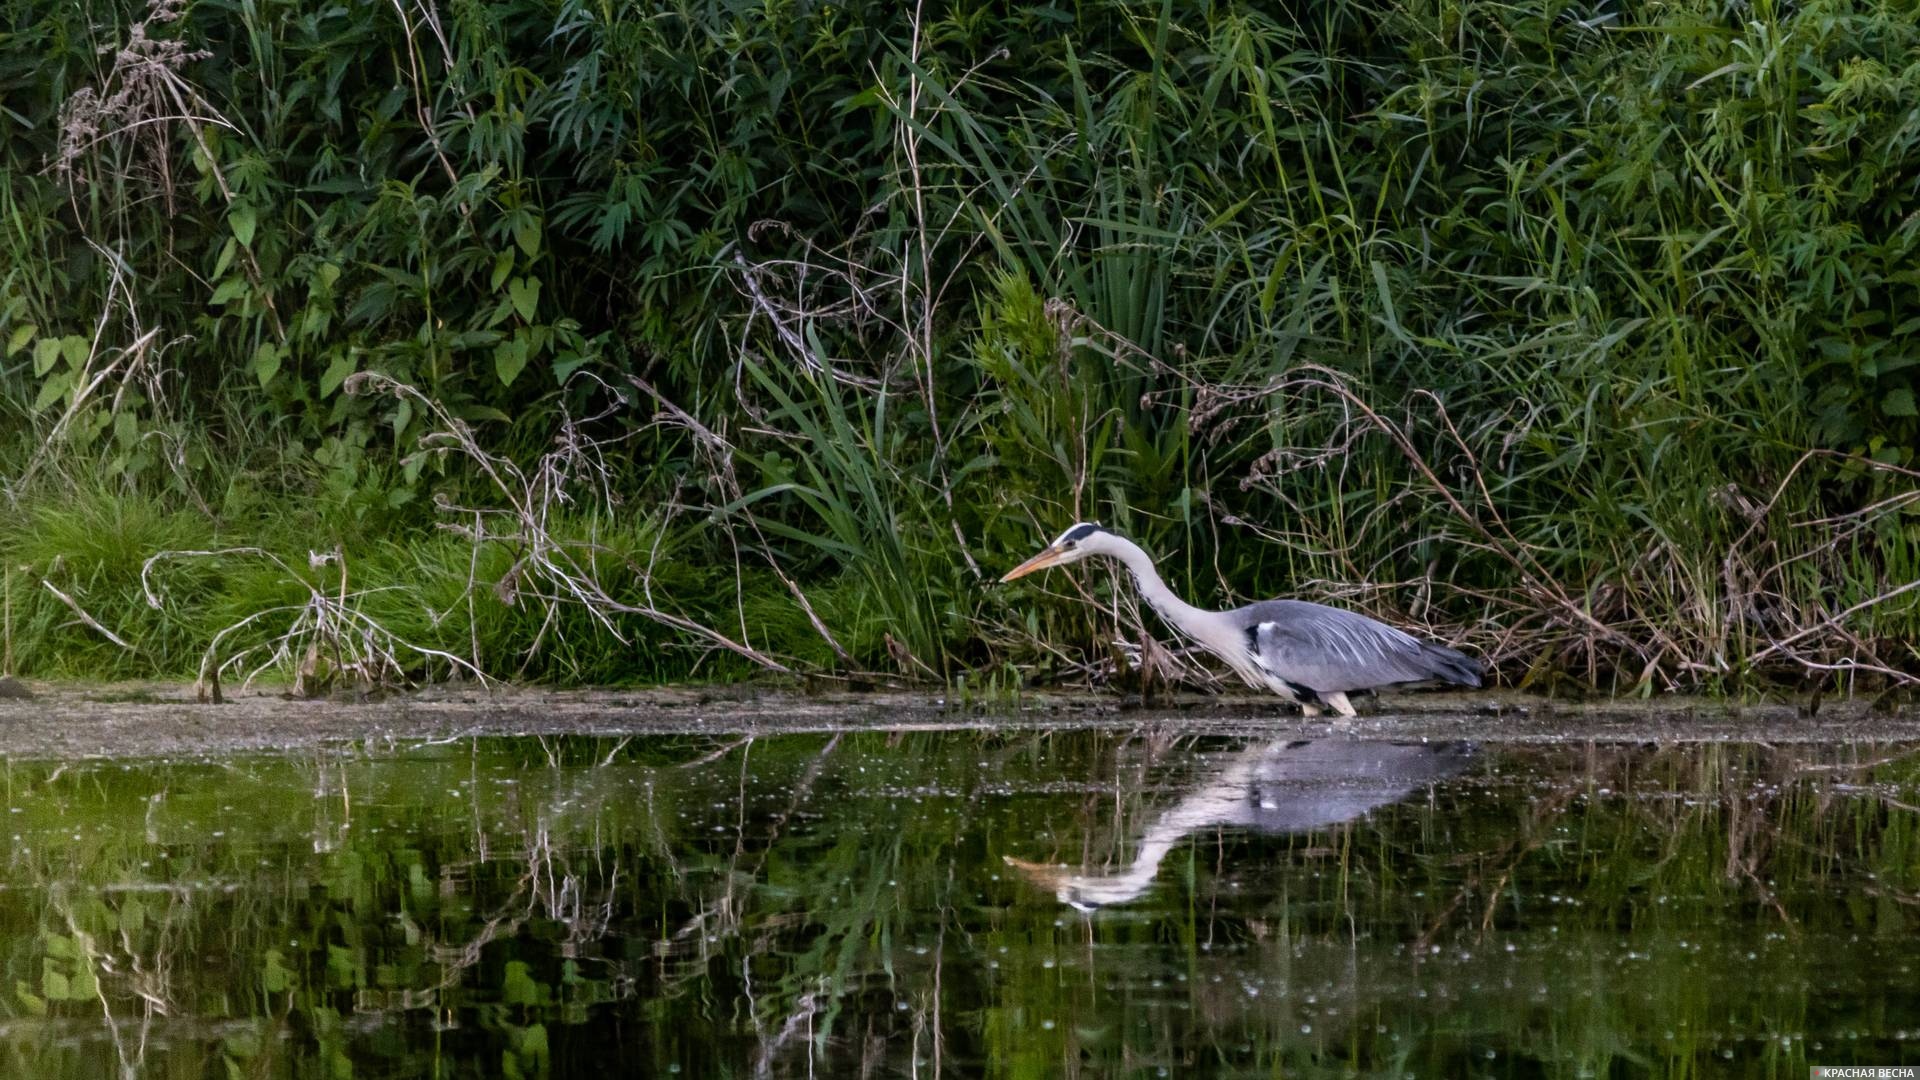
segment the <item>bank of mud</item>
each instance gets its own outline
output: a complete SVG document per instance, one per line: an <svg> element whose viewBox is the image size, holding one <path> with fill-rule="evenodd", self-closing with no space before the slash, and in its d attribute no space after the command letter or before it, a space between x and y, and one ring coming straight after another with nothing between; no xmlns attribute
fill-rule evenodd
<svg viewBox="0 0 1920 1080"><path fill-rule="evenodd" d="M1581 703L1506 693L1454 694L1421 693L1382 697L1346 726L1304 718L1277 702L1255 698L1187 697L1147 704L1110 695L1051 692L980 704L929 692L803 693L791 689L748 687L583 691L443 687L375 700L300 700L269 690L238 695L220 705L198 703L187 686L159 685L27 685L32 697L0 700L0 754L10 759L135 758L291 750L358 743L406 743L491 735L602 736L677 734L743 735L842 730L1060 730L1099 727L1181 731L1196 734L1315 738L1344 733L1379 739L1456 739L1524 743L1724 740L1814 742L1920 738L1920 714L1913 709L1873 710L1866 699L1828 700L1811 714L1803 701L1736 702L1699 698Z"/></svg>

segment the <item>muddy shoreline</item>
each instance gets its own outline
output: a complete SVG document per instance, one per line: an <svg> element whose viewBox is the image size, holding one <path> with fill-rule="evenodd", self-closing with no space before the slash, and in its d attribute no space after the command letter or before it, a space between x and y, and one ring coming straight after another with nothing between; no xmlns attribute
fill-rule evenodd
<svg viewBox="0 0 1920 1080"><path fill-rule="evenodd" d="M273 691L250 692L219 705L197 703L189 687L170 685L28 685L32 698L0 701L0 755L10 759L141 758L299 750L337 744L414 742L503 735L608 736L687 734L737 735L860 730L1062 730L1087 728L1174 729L1193 734L1323 737L1332 732L1391 739L1471 739L1494 743L1693 741L1845 742L1920 739L1920 713L1906 707L1894 713L1871 712L1865 699L1829 700L1812 716L1793 702L1738 703L1697 698L1577 703L1513 694L1414 694L1384 697L1344 728L1301 718L1276 703L1255 698L1190 697L1152 705L1096 693L1025 694L1017 702L967 703L939 694L890 692L815 694L749 687L585 691L437 689L375 701L295 700Z"/></svg>

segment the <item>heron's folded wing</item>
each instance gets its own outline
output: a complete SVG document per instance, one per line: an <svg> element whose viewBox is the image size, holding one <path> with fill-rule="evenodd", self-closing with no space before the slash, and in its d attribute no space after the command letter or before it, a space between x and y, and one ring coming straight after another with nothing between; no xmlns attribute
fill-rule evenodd
<svg viewBox="0 0 1920 1080"><path fill-rule="evenodd" d="M1258 664L1283 680L1319 693L1346 692L1431 679L1433 674L1424 660L1420 641L1398 630L1356 613L1304 602L1275 602L1257 625L1252 635Z"/></svg>

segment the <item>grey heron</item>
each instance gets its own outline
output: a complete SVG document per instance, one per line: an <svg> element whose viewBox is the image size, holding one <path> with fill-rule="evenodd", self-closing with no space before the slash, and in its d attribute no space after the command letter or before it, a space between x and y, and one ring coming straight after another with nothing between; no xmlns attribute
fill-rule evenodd
<svg viewBox="0 0 1920 1080"><path fill-rule="evenodd" d="M1249 684L1278 694L1311 717L1328 707L1344 718L1356 715L1347 695L1395 685L1435 683L1480 687L1482 670L1477 662L1454 649L1422 640L1365 615L1311 602L1287 599L1267 600L1220 612L1193 607L1174 594L1156 570L1152 559L1136 544L1094 522L1072 525L1046 548L1002 577L1003 584L1044 568L1069 564L1096 555L1116 559L1132 573L1142 598L1176 631L1221 659Z"/></svg>
<svg viewBox="0 0 1920 1080"><path fill-rule="evenodd" d="M1399 802L1418 789L1445 780L1467 769L1478 751L1470 742L1404 743L1337 740L1300 741L1280 740L1248 747L1232 757L1155 820L1132 842L1133 861L1123 869L1077 875L1062 867L1003 856L1004 862L1082 913L1136 899L1153 885L1163 861L1191 833L1224 825L1274 835L1310 832L1352 822L1379 808Z"/></svg>

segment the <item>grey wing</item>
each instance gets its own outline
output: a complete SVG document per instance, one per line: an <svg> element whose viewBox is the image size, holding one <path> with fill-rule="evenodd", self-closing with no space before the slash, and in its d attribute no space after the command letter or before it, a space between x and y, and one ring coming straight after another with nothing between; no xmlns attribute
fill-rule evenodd
<svg viewBox="0 0 1920 1080"><path fill-rule="evenodd" d="M1440 680L1454 682L1451 656L1471 664L1458 654L1426 643L1390 626L1357 613L1303 601L1282 600L1245 607L1248 640L1258 666L1290 684L1320 693L1349 692L1396 684Z"/></svg>

